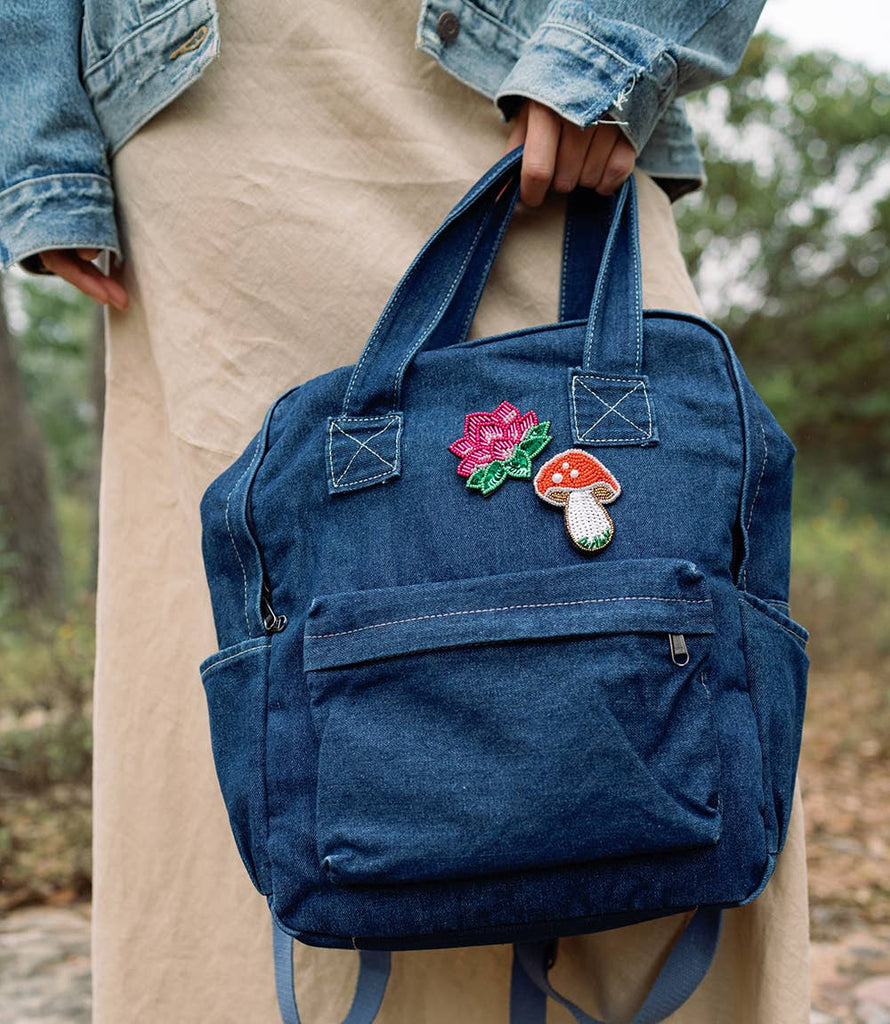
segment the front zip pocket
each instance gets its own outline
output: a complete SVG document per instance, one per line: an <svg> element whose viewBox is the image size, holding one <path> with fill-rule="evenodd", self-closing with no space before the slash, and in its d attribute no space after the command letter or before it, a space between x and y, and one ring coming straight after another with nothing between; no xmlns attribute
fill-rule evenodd
<svg viewBox="0 0 890 1024"><path fill-rule="evenodd" d="M710 845L720 838L719 759L710 703L708 661L714 614L702 574L688 561L653 559L606 562L448 582L320 596L314 600L305 626L304 665L319 746L316 836L319 859L332 880L340 884L394 883L466 877Z"/></svg>

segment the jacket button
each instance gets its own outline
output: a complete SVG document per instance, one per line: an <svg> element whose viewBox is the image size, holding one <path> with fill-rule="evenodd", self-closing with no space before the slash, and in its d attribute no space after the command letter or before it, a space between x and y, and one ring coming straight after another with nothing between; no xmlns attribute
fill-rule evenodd
<svg viewBox="0 0 890 1024"><path fill-rule="evenodd" d="M452 43L458 36L460 28L460 22L458 17L453 11L445 10L439 17L437 23L437 31L440 38L446 44Z"/></svg>

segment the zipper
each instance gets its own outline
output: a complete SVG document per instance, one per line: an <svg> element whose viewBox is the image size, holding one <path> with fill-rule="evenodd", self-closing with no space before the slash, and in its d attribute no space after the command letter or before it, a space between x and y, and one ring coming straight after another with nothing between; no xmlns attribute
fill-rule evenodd
<svg viewBox="0 0 890 1024"><path fill-rule="evenodd" d="M684 635L680 634L668 634L669 640L671 659L675 665L682 667L689 663L690 657Z"/></svg>
<svg viewBox="0 0 890 1024"><path fill-rule="evenodd" d="M261 605L263 617L263 625L267 634L280 633L286 626L288 621L286 616L276 614L271 601L271 587L267 579L264 574L262 582Z"/></svg>

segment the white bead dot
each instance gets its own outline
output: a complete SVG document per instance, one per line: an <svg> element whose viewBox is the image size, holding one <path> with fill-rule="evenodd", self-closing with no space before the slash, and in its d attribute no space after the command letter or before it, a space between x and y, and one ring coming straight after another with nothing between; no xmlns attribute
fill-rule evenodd
<svg viewBox="0 0 890 1024"><path fill-rule="evenodd" d="M570 473L570 478L574 479L578 478L580 474L579 470L575 469L573 469Z"/></svg>
<svg viewBox="0 0 890 1024"><path fill-rule="evenodd" d="M564 470L568 470L571 464L567 461L562 463L562 467L560 467Z"/></svg>
<svg viewBox="0 0 890 1024"><path fill-rule="evenodd" d="M552 475L552 482L557 484L561 483L563 479L563 475L558 472Z"/></svg>

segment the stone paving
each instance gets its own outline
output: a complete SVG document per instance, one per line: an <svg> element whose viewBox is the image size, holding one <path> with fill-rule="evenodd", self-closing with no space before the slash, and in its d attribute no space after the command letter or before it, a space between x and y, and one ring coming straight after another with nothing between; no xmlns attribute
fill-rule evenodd
<svg viewBox="0 0 890 1024"><path fill-rule="evenodd" d="M67 907L40 906L21 909L0 918L0 1024L90 1024L89 906L84 904ZM811 957L813 1008L809 1024L890 1024L890 926L852 931L837 941L813 942Z"/></svg>
<svg viewBox="0 0 890 1024"><path fill-rule="evenodd" d="M837 941L812 943L811 951L811 971L814 1009L811 1018L811 1024L890 1024L890 928L879 927L851 932Z"/></svg>
<svg viewBox="0 0 890 1024"><path fill-rule="evenodd" d="M69 907L44 906L23 908L0 917L0 1024L90 1024L89 906L83 904Z"/></svg>

